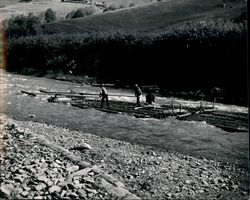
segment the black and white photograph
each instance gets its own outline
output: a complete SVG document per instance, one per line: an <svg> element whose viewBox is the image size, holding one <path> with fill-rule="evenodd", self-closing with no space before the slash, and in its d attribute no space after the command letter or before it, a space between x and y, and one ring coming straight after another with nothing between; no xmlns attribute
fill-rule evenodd
<svg viewBox="0 0 250 200"><path fill-rule="evenodd" d="M200 200L249 200L250 181L249 176L249 116L248 23L247 0L0 0L0 200L10 199L67 200L73 199L124 200L163 200L167 199Z"/></svg>

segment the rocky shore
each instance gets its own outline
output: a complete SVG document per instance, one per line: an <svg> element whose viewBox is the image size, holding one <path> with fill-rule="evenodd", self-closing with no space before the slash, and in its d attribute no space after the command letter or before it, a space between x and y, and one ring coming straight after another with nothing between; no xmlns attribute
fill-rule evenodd
<svg viewBox="0 0 250 200"><path fill-rule="evenodd" d="M213 160L208 160L205 158L196 158L181 154L154 149L150 147L130 144L120 140L116 140L93 135L90 133L84 133L41 123L17 121L6 116L1 116L0 125L0 147L1 151L0 182L0 199L92 199L205 199L248 199L249 195L248 174L248 170L229 163L223 163Z"/></svg>

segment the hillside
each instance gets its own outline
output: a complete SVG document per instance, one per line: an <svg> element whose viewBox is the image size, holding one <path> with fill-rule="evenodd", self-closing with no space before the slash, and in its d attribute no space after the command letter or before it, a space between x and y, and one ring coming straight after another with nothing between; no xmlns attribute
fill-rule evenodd
<svg viewBox="0 0 250 200"><path fill-rule="evenodd" d="M80 32L88 32L93 31L100 32L127 31L125 32L147 31L165 28L170 25L174 25L185 22L192 21L201 21L209 19L216 19L220 18L225 19L232 19L238 17L241 13L245 11L246 7L245 1L241 0L236 0L229 2L230 6L224 9L221 2L216 0L207 1L191 0L168 0L131 8L127 8L103 13L82 18L61 21L49 24L45 28L45 32L50 33L65 32L69 33Z"/></svg>
<svg viewBox="0 0 250 200"><path fill-rule="evenodd" d="M61 0L34 0L25 2L24 0L22 1L12 0L9 2L5 1L1 2L0 3L0 21L1 21L12 16L20 15L21 14L28 15L31 11L34 15L38 15L42 12L44 12L49 8L56 12L56 15L58 19L60 19L64 18L67 14L73 10L80 8L82 8L88 6L88 5L78 3L61 3Z"/></svg>

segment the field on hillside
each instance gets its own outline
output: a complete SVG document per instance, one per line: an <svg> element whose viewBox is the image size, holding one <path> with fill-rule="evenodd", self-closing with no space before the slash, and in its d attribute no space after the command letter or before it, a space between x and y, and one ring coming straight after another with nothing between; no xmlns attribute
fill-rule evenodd
<svg viewBox="0 0 250 200"><path fill-rule="evenodd" d="M30 12L34 13L35 15L39 15L40 13L45 11L46 9L50 8L56 12L58 18L60 19L65 18L66 15L73 10L90 6L94 6L97 3L103 2L106 6L107 7L112 7L112 9L118 9L137 6L155 2L157 2L157 0L93 0L92 3L88 4L84 4L80 2L79 3L75 2L65 1L66 2L61 2L61 0L32 0L25 2L25 0L22 1L18 0L1 0L0 3L0 21L4 20L3 19L11 17L12 15L17 16L15 15L23 14L27 15Z"/></svg>
<svg viewBox="0 0 250 200"><path fill-rule="evenodd" d="M75 10L79 8L83 8L90 5L88 5L77 3L62 3L61 0L38 0L34 1L34 0L27 3L18 1L18 2L11 4L12 5L5 4L5 7L0 8L0 21L7 18L11 17L12 15L16 16L22 14L26 15L31 12L35 15L39 15L42 12L44 12L49 8L56 12L57 18L65 18L66 15L73 10Z"/></svg>
<svg viewBox="0 0 250 200"><path fill-rule="evenodd" d="M131 8L106 12L99 15L94 15L82 18L57 22L49 24L45 27L45 31L49 33L55 33L62 32L71 33L92 31L101 32L115 32L120 31L127 32L152 31L159 29L165 29L171 25L183 24L183 23L192 21L193 22L217 19L234 19L240 16L242 12L246 12L246 2L237 0L231 3L231 7L224 9L220 3L216 0L206 1L193 0L189 1L181 0L168 0Z"/></svg>

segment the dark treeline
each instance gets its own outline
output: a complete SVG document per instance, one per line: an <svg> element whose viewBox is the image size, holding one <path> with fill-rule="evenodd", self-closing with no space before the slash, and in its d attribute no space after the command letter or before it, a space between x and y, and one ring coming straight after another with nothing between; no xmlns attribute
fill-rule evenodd
<svg viewBox="0 0 250 200"><path fill-rule="evenodd" d="M123 33L90 33L70 35L66 34L48 35L40 35L25 37L13 38L9 39L7 56L8 66L8 70L21 73L25 69L31 69L35 71L39 71L40 75L44 75L49 71L68 73L70 70L76 75L82 75L95 76L100 81L127 84L132 85L136 82L140 84L158 84L161 89L165 89L173 91L195 91L200 90L206 94L214 87L222 88L225 101L229 103L243 104L246 105L247 101L247 38L245 25L222 21L204 23L188 24L168 31L164 30L148 33L127 34Z"/></svg>

